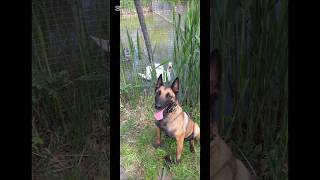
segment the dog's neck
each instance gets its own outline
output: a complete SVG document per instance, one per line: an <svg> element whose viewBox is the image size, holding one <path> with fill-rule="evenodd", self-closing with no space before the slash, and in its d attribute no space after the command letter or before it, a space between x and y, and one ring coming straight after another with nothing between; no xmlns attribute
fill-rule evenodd
<svg viewBox="0 0 320 180"><path fill-rule="evenodd" d="M167 107L165 118L171 117L169 119L174 119L177 117L172 117L174 115L178 116L181 112L183 112L181 107L178 102L175 102L168 106L168 109ZM171 113L174 112L176 113Z"/></svg>
<svg viewBox="0 0 320 180"><path fill-rule="evenodd" d="M166 114L167 112L168 114L176 110L179 105L178 102L174 102L170 104L166 110Z"/></svg>

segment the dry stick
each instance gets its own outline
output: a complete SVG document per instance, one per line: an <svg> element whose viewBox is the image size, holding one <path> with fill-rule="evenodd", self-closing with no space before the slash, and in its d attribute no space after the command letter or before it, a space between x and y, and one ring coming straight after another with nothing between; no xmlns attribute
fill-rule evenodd
<svg viewBox="0 0 320 180"><path fill-rule="evenodd" d="M31 153L35 155L36 155L42 158L48 158L46 157L41 155L34 152Z"/></svg>
<svg viewBox="0 0 320 180"><path fill-rule="evenodd" d="M159 16L163 19L170 24L174 25L174 22L170 21L169 19L162 15L156 12L152 12L155 14Z"/></svg>
<svg viewBox="0 0 320 180"><path fill-rule="evenodd" d="M169 19L162 15L156 12L152 12L157 15L167 22L172 25L176 25L175 24L174 22L169 20ZM185 30L181 27L180 26L180 30L184 32Z"/></svg>
<svg viewBox="0 0 320 180"><path fill-rule="evenodd" d="M152 12L162 18L163 20L172 25L176 25L174 23L176 22L171 21L167 18L159 13L155 12ZM181 26L180 29L183 33L184 31L184 30Z"/></svg>
<svg viewBox="0 0 320 180"><path fill-rule="evenodd" d="M82 152L78 162L78 167L80 165L83 155L83 154L85 150L85 147Z"/></svg>
<svg viewBox="0 0 320 180"><path fill-rule="evenodd" d="M62 166L63 166L62 162L58 160L55 160L51 158L43 156L39 154L33 152L31 153L45 159L49 159L52 163L58 163Z"/></svg>
<svg viewBox="0 0 320 180"><path fill-rule="evenodd" d="M65 167L54 170L52 171L55 173L66 170L67 169L73 168L75 166L71 165L66 167Z"/></svg>
<svg viewBox="0 0 320 180"><path fill-rule="evenodd" d="M77 154L75 155L64 155L62 156L72 157L83 156L88 157L90 155Z"/></svg>
<svg viewBox="0 0 320 180"><path fill-rule="evenodd" d="M61 156L72 157L80 156L84 156L88 157L90 155L76 154L74 155L63 155ZM34 152L31 153L33 154L43 158L48 158L46 157L41 155Z"/></svg>

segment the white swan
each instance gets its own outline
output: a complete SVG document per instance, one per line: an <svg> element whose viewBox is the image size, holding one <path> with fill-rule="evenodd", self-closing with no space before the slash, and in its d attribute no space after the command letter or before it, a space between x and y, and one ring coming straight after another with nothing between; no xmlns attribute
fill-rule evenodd
<svg viewBox="0 0 320 180"><path fill-rule="evenodd" d="M156 72L156 77L158 77L162 74L164 77L163 81L166 82L171 81L171 80L173 76L173 69L172 62L169 62L166 71L164 69L163 65L161 65L158 63L154 63L155 68ZM145 74L139 73L137 74L141 77L146 80L150 81L152 79L151 76L152 67L151 66L147 66L146 68L146 72Z"/></svg>

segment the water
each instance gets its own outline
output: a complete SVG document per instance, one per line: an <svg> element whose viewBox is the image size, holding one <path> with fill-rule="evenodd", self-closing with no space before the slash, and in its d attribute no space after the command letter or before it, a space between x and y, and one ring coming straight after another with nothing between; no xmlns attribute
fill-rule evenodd
<svg viewBox="0 0 320 180"><path fill-rule="evenodd" d="M162 17L153 13L145 14L145 20L149 35L152 47L154 50L154 63L162 63L170 61L173 61L174 45L174 26L172 22L172 13L166 14L165 16L167 20L163 19ZM138 18L135 14L135 16L121 16L120 21L120 38L124 48L129 48L127 36L127 29L131 37L135 46L136 46L137 42L137 29L139 33L139 41L144 54L142 62L139 62L138 58L135 58L134 62L136 69L140 70L144 70L147 65L149 65L145 43ZM168 66L164 64L165 68ZM169 20L170 22L166 21Z"/></svg>
<svg viewBox="0 0 320 180"><path fill-rule="evenodd" d="M173 25L167 22L157 15L153 14L145 16L146 25L149 33L151 44L154 48L155 45L154 56L154 62L160 63L166 60L169 60L173 58L174 29ZM147 54L145 45L138 18L136 15L131 17L121 18L120 22L120 26L121 32L120 38L125 48L128 48L128 42L126 32L128 30L130 35L132 38L135 46L137 42L137 29L139 33L140 44L143 50L144 50L145 60L147 60Z"/></svg>

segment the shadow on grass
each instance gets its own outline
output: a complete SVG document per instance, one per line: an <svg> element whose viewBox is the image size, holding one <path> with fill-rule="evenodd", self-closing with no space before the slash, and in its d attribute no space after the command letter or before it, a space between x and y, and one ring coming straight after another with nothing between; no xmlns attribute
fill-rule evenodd
<svg viewBox="0 0 320 180"><path fill-rule="evenodd" d="M46 130L48 134L48 138L44 139L44 144L37 150L32 151L32 180L51 179L110 179L110 143L110 127L105 124L106 123L103 119L96 118L94 119L90 119L92 123L92 127L87 128L86 136L82 138L78 136L69 134L64 135L58 134L58 131L52 131ZM43 135L42 131L38 132Z"/></svg>

